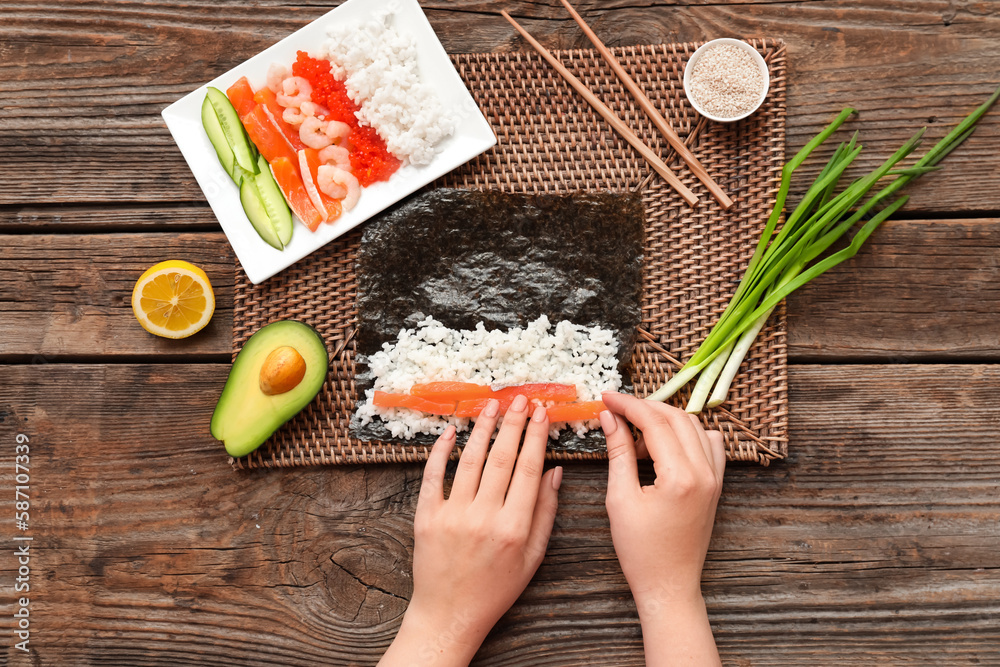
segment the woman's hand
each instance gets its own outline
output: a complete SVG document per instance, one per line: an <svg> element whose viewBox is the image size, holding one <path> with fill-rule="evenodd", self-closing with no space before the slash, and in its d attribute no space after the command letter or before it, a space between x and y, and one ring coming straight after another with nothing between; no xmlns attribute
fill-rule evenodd
<svg viewBox="0 0 1000 667"><path fill-rule="evenodd" d="M443 487L447 462L456 440L452 426L436 441L426 464L414 521L414 592L399 632L380 665L467 665L489 631L523 591L543 560L555 517L562 470L560 466L542 474L549 426L544 408L536 408L529 421L528 400L518 396L507 412L492 448L488 446L498 420L498 401L491 400L477 421L461 456L449 497L445 500ZM518 452L523 431L524 444Z"/></svg>
<svg viewBox="0 0 1000 667"><path fill-rule="evenodd" d="M697 418L662 403L611 393L602 397L608 409L599 416L608 443L609 477L606 502L616 554L636 601L643 629L647 665L680 664L718 664L719 660L705 610L700 587L702 569L712 530L716 507L721 492L725 462L722 435L716 431L705 432ZM642 432L641 444L654 462L655 482L650 486L640 486L636 450L627 422L634 424Z"/></svg>

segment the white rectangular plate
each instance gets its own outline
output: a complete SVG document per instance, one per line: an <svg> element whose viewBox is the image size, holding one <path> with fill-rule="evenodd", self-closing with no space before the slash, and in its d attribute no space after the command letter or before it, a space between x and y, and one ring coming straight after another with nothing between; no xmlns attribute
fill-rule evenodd
<svg viewBox="0 0 1000 667"><path fill-rule="evenodd" d="M250 280L255 284L262 282L430 182L463 164L496 144L496 137L436 36L416 0L349 0L343 4L257 55L202 86L163 110L162 116L202 190ZM358 204L332 224L322 224L316 232L310 232L296 217L292 241L281 252L265 243L253 229L240 204L238 189L224 170L201 124L200 114L207 87L211 85L223 91L244 75L255 89L264 86L268 67L275 62L291 67L300 49L315 56L327 38L326 31L332 23L364 21L381 9L392 9L396 30L413 35L416 42L421 80L433 86L444 107L456 111L459 120L455 134L441 142L438 153L430 164L418 167L410 165L401 168L386 181L364 188Z"/></svg>

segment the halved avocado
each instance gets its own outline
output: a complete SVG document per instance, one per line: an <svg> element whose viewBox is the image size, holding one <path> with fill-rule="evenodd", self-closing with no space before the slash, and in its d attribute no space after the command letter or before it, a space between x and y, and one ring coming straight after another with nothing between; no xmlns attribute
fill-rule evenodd
<svg viewBox="0 0 1000 667"><path fill-rule="evenodd" d="M224 442L227 452L234 457L246 456L265 442L276 430L310 403L322 387L328 371L328 353L322 338L312 327L293 320L283 320L262 327L246 342L236 358L211 420L211 434Z"/></svg>

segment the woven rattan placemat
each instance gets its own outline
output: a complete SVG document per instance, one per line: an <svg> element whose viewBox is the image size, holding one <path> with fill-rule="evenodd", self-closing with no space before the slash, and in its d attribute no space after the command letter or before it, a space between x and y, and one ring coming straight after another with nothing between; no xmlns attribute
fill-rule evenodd
<svg viewBox="0 0 1000 667"><path fill-rule="evenodd" d="M706 122L691 109L681 87L683 68L698 43L621 47L611 49L735 203L729 211L723 211L668 146L598 54L590 49L554 53L643 138L702 199L692 210L537 54L524 52L452 55L455 65L498 136L498 145L434 184L453 187L494 188L512 192L641 191L647 214L641 326L631 368L637 396L652 394L692 354L732 295L772 205L784 159L785 103L785 48L780 40L747 40L763 54L771 71L770 92L762 108L747 120L728 124ZM314 326L324 337L331 353L330 377L317 398L252 455L232 462L238 468L419 461L427 456L426 446L354 441L347 435L356 395L353 382L356 280L354 268L362 230L356 229L260 285L251 284L237 261L234 306L234 356L253 332L274 320L297 319ZM705 425L724 431L728 458L765 464L787 454L786 319L782 305L757 340L724 405L702 413ZM601 455L549 451L553 459L586 459ZM688 389L673 399L686 403Z"/></svg>

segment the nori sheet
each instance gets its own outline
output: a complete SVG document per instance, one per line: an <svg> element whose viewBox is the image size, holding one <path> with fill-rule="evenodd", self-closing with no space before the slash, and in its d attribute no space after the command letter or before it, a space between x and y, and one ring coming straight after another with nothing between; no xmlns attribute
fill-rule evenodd
<svg viewBox="0 0 1000 667"><path fill-rule="evenodd" d="M644 210L638 193L526 195L489 191L437 189L415 196L366 223L356 269L359 283L356 387L360 396L375 383L365 360L386 342L394 342L401 328L412 328L427 314L453 329L474 329L479 321L489 330L524 326L545 313L553 324L565 319L586 326L598 325L617 332L619 366L626 384L630 384L628 368L640 319L640 306ZM549 448L575 452L604 451L604 437L592 430L584 439L565 428L558 443L550 441ZM418 436L410 440L394 439L378 420L362 428L356 417L351 423L351 435L362 440L433 443L435 436Z"/></svg>

